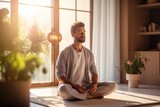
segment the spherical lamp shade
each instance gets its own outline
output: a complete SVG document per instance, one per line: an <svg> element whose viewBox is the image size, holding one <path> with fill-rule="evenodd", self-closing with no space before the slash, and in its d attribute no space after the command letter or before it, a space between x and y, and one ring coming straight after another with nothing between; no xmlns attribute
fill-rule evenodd
<svg viewBox="0 0 160 107"><path fill-rule="evenodd" d="M48 38L48 40L53 46L57 46L61 40L62 38L61 34L53 31L51 31L48 35L47 40Z"/></svg>

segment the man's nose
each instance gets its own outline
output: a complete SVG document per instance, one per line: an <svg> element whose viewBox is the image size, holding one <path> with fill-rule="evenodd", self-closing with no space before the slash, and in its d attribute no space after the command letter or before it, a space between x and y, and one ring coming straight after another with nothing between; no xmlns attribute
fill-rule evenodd
<svg viewBox="0 0 160 107"><path fill-rule="evenodd" d="M84 35L85 33L86 32L81 32L81 35Z"/></svg>

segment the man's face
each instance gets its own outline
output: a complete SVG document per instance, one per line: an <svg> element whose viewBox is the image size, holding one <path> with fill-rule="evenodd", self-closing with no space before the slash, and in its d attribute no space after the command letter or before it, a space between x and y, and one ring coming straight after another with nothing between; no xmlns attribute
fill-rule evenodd
<svg viewBox="0 0 160 107"><path fill-rule="evenodd" d="M73 37L76 42L84 43L85 41L85 31L84 27L77 27L76 31L75 32L74 34L73 32Z"/></svg>

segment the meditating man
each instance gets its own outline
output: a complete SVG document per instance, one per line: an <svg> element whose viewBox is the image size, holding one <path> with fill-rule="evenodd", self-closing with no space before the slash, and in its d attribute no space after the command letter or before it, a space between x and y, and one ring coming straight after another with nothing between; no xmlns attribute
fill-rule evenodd
<svg viewBox="0 0 160 107"><path fill-rule="evenodd" d="M71 30L70 31L73 38L73 44L72 44L64 49L65 50L62 50L58 57L56 65L56 70L57 68L56 75L59 82L58 89L58 95L67 100L80 99L86 99L99 98L103 98L104 95L107 95L115 91L116 87L116 83L114 82L98 82L98 78L96 66L94 60L94 56L92 52L81 44L85 42L86 35L85 34L85 24L81 22L76 22L71 26Z"/></svg>

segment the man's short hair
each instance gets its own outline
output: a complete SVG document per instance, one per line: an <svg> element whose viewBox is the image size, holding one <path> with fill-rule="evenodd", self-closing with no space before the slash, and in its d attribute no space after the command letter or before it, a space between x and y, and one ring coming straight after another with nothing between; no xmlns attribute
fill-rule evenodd
<svg viewBox="0 0 160 107"><path fill-rule="evenodd" d="M75 33L75 32L78 26L79 27L85 27L85 24L82 22L77 22L73 23L73 25L71 27L71 28L70 32L73 33L71 32Z"/></svg>

